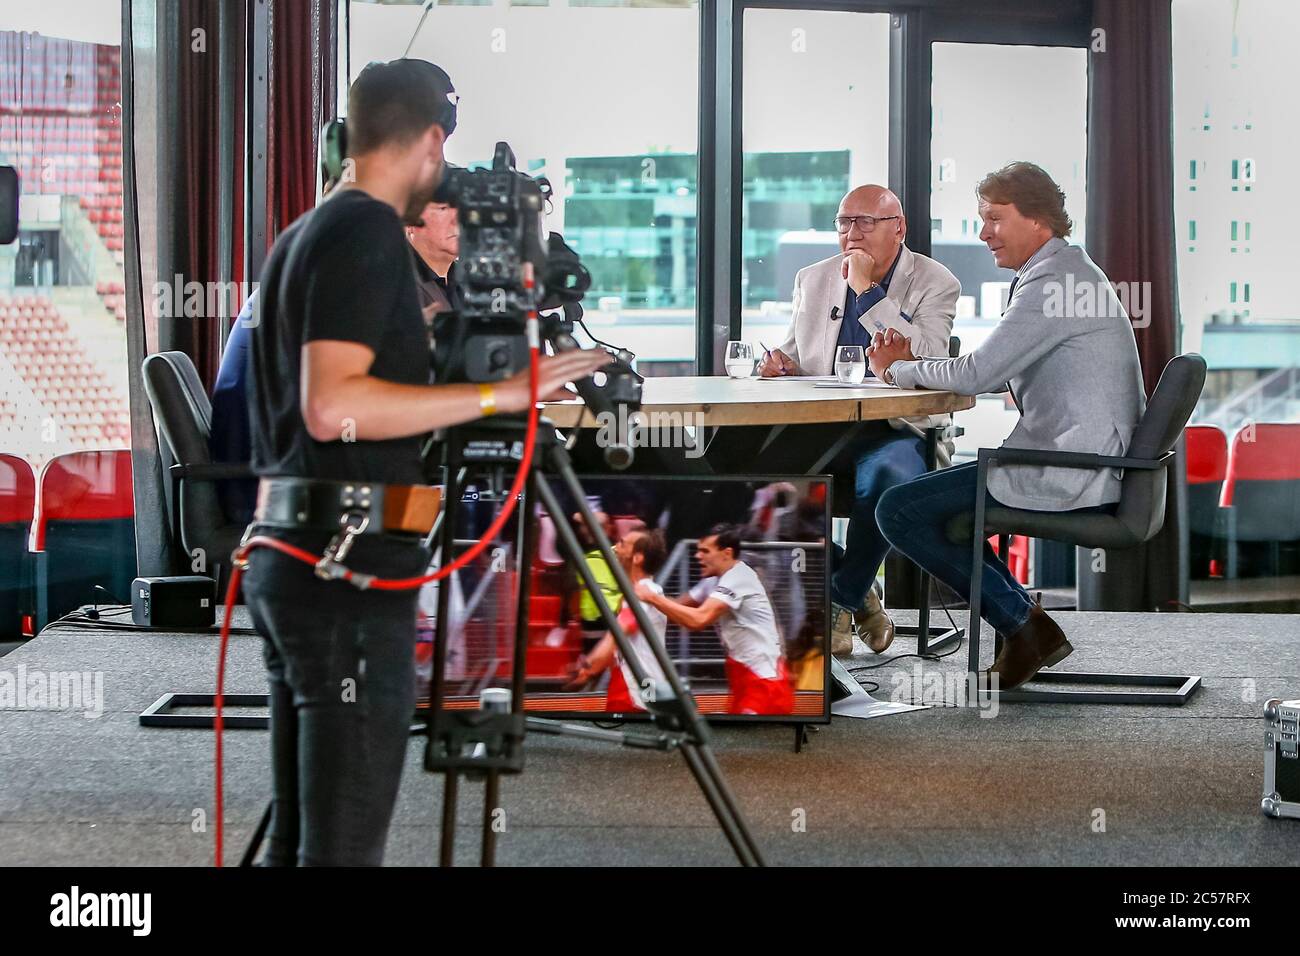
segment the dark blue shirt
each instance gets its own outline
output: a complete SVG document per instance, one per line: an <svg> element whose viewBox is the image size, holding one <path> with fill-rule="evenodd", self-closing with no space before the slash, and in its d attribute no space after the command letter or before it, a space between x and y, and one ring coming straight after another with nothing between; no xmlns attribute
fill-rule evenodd
<svg viewBox="0 0 1300 956"><path fill-rule="evenodd" d="M866 348L870 346L873 333L867 331L860 323L859 318L885 298L891 281L901 256L901 245L888 271L878 284L856 296L850 286L846 291L846 299L836 347L856 345ZM910 322L910 318L904 314L904 318ZM868 377L873 374L868 370Z"/></svg>
<svg viewBox="0 0 1300 956"><path fill-rule="evenodd" d="M212 411L209 445L212 461L223 463L249 463L251 456L251 440L247 398L248 354L252 332L251 325L257 292L255 290L243 306L228 336L211 399ZM256 500L257 483L255 479L216 482L216 492L222 509L232 523L243 524L251 520Z"/></svg>

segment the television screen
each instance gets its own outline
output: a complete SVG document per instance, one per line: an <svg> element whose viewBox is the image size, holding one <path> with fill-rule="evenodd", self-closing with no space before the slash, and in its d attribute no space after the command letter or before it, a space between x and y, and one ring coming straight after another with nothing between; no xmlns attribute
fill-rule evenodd
<svg viewBox="0 0 1300 956"><path fill-rule="evenodd" d="M668 657L707 718L785 721L829 721L829 478L642 477L601 475L580 478L587 500L614 546L615 558L634 581ZM524 708L531 714L570 718L621 719L645 716L645 702L663 673L616 584L613 573L578 520L575 504L555 481L550 482L579 537L584 560L622 624L651 682L641 686L600 618L598 608L560 544L554 517L535 504L538 546L531 564ZM483 688L509 686L515 633L517 521L510 521L498 542L452 579L443 707L476 707ZM416 650L423 705L428 706L437 583L421 594L420 644ZM464 496L457 534L463 548L477 538L496 513L498 503L471 487Z"/></svg>

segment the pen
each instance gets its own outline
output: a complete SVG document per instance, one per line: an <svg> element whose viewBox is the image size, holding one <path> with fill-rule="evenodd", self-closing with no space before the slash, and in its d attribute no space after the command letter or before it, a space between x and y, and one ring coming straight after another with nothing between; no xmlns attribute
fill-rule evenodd
<svg viewBox="0 0 1300 956"><path fill-rule="evenodd" d="M764 361L766 362L771 354L771 350L759 339L759 343L764 349ZM778 372L782 375L785 375L785 369L783 365Z"/></svg>

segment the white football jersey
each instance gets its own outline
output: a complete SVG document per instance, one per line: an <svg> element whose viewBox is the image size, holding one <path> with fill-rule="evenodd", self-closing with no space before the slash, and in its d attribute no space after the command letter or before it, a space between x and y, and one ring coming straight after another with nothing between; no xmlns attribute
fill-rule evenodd
<svg viewBox="0 0 1300 956"><path fill-rule="evenodd" d="M660 683L666 683L665 675L645 637L640 630L630 608L626 603L619 613L619 622L628 636L632 651L650 679ZM640 709L646 709L642 697L642 688L638 683L633 672L621 653L616 651L616 658L633 703ZM668 621L666 615L658 609L643 603L647 615L655 630L657 639L663 643ZM657 594L663 595L663 588L651 579L645 579L646 586Z"/></svg>
<svg viewBox="0 0 1300 956"><path fill-rule="evenodd" d="M729 609L718 621L720 635L729 657L746 666L760 678L771 679L778 675L778 665L782 656L781 643L772 607L764 586L752 568L742 561L738 561L720 577L711 577L701 580L689 593L700 605L710 598L716 598L726 604Z"/></svg>

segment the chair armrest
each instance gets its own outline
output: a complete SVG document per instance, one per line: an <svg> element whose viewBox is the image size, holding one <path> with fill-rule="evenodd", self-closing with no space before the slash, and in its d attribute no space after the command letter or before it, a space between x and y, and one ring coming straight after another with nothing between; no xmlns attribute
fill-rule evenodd
<svg viewBox="0 0 1300 956"><path fill-rule="evenodd" d="M1111 468L1122 469L1155 470L1167 467L1175 452L1170 451L1155 459L1142 459L1099 455L1091 453L1011 448L981 448L978 453L978 461L982 464L995 465L1016 464L1039 465L1092 470Z"/></svg>
<svg viewBox="0 0 1300 956"><path fill-rule="evenodd" d="M212 463L187 465L179 463L172 465L169 470L172 475L181 480L186 479L211 482L238 479L246 479L255 477L249 463Z"/></svg>

